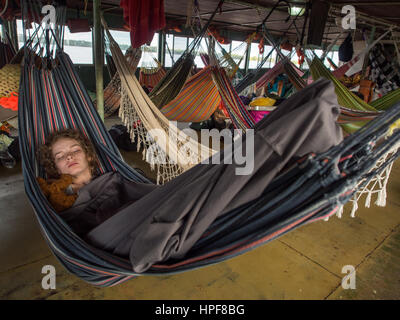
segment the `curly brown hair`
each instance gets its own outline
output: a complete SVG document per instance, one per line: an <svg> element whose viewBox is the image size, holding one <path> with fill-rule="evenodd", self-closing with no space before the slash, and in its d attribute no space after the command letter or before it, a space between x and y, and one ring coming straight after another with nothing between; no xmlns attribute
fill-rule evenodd
<svg viewBox="0 0 400 320"><path fill-rule="evenodd" d="M62 138L67 138L72 139L77 141L82 148L85 153L89 166L92 176L96 175L99 165L94 147L90 140L84 136L81 132L73 129L64 129L66 130L56 131L50 134L46 139L46 143L40 146L38 155L40 164L45 170L48 179L59 179L60 175L57 169L52 151L52 147L56 141Z"/></svg>

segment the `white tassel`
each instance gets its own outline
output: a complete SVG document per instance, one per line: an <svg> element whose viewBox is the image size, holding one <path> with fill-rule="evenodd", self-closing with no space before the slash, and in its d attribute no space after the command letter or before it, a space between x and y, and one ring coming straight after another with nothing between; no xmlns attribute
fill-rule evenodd
<svg viewBox="0 0 400 320"><path fill-rule="evenodd" d="M352 214L350 215L353 219L355 216L355 212L357 211L358 207L357 201L353 201L353 205L351 213Z"/></svg>
<svg viewBox="0 0 400 320"><path fill-rule="evenodd" d="M338 218L342 218L343 210L343 208L344 210L343 205L340 205L338 209L336 214Z"/></svg>
<svg viewBox="0 0 400 320"><path fill-rule="evenodd" d="M140 135L138 133L137 138L137 152L139 152L140 151L141 141Z"/></svg>
<svg viewBox="0 0 400 320"><path fill-rule="evenodd" d="M370 207L372 192L370 190L367 194L367 196L365 202L365 207L368 208Z"/></svg>
<svg viewBox="0 0 400 320"><path fill-rule="evenodd" d="M155 167L155 159L153 158L153 154L151 159L149 158L146 159L146 160L150 165L151 170L154 171ZM149 155L149 153L146 154Z"/></svg>
<svg viewBox="0 0 400 320"><path fill-rule="evenodd" d="M386 187L383 187L378 193L377 201L374 203L378 206L385 207L386 205L386 197L387 199L386 191Z"/></svg>

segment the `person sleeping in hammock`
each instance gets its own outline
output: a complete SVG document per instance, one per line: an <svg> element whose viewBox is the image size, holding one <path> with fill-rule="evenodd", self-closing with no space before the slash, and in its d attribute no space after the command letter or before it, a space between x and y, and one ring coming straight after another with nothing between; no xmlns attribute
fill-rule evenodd
<svg viewBox="0 0 400 320"><path fill-rule="evenodd" d="M103 175L99 175L99 165L93 145L85 136L78 131L70 129L60 131L54 132L48 136L45 144L40 147L39 152L40 162L46 172L47 180L40 177L36 178L42 191L53 207L78 235L83 235L112 216L125 204L131 203L141 196L141 192L134 192L141 183L133 182L128 182L135 190L128 196L122 182L122 176L114 171ZM96 188L91 187L90 191L85 187L92 183L97 184Z"/></svg>
<svg viewBox="0 0 400 320"><path fill-rule="evenodd" d="M252 139L243 139L242 151L252 147L254 168L249 174L237 174L237 169L243 167L243 163L201 163L161 186L150 183L138 182L128 176L112 171L96 176L96 171L90 171L91 154L86 151L86 145L80 144L78 139L57 149L65 139L59 141L47 139L47 146L51 152L48 157L54 165L55 173L59 175L66 174L71 176L70 189L77 193L77 198L71 207L58 213L76 234L96 248L124 258L128 258L135 272L144 272L156 263L173 259L180 259L187 254L217 219L229 217L239 209L261 199L268 187L292 159L305 156L311 153L322 153L342 141L343 137L341 129L336 121L340 111L333 84L327 80L321 79L289 98L256 125ZM223 149L219 154L223 160L230 150ZM273 221L278 218L275 214L265 219ZM289 215L279 207L279 214ZM76 141L83 150L76 149ZM288 203L295 201L295 197L288 199ZM300 205L293 202L293 209Z"/></svg>

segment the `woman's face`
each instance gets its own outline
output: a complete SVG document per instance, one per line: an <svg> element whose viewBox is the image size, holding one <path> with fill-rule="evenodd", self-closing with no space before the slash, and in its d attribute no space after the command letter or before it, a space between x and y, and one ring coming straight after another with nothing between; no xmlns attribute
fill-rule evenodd
<svg viewBox="0 0 400 320"><path fill-rule="evenodd" d="M84 151L79 142L73 139L69 138L59 138L52 146L52 152L55 163L57 169L60 174L68 174L75 178L82 176L90 175L90 169L87 157Z"/></svg>

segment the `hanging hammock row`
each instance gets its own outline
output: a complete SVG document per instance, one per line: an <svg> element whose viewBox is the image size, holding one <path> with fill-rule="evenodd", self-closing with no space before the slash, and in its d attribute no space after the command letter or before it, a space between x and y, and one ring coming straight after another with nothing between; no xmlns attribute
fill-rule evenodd
<svg viewBox="0 0 400 320"><path fill-rule="evenodd" d="M393 143L399 140L398 132L389 137L372 152L367 152L371 143L386 134L390 124L400 116L400 104L383 114L361 130L324 154L302 159L298 166L274 179L260 198L252 202L245 208L238 208L215 220L204 235L186 255L184 259L155 264L143 274L169 274L190 270L231 258L270 241L300 225L326 218L337 212L341 203L345 203L352 195L355 183L362 177L369 181L372 175L367 173L377 157L381 157ZM102 286L116 285L143 273L133 272L129 261L93 247L75 235L68 226L51 207L40 191L36 181L37 163L34 155L35 148L51 130L68 126L78 128L87 134L95 144L105 171L116 169L128 178L138 181L146 181L123 163L111 139L102 125L74 70L71 62L65 54L61 53L57 57L59 64L51 70L39 70L33 66L25 65L22 80L23 91L19 110L24 175L27 194L32 203L48 244L64 266L70 271L93 285ZM340 162L338 167L346 175L336 173L333 159L347 159ZM398 154L387 159L383 167L389 165ZM277 220L279 210L282 216L285 220ZM49 94L52 99L44 99Z"/></svg>
<svg viewBox="0 0 400 320"><path fill-rule="evenodd" d="M399 155L400 130L394 130L400 118L400 102L378 114L363 127L326 151L318 154L309 154L298 161L286 171L278 171L265 186L260 189L257 197L214 217L208 224L202 225L204 231L189 246L185 253L180 252L172 258L149 260L150 265L142 266L129 256L136 250L125 256L88 243L74 233L66 222L53 209L40 189L36 177L45 177L43 168L37 162L36 151L52 131L68 128L81 130L94 144L103 172L119 171L125 179L148 185L152 183L126 164L96 111L69 57L58 44L54 58L49 50L42 50L43 57L35 55L32 46L25 47L25 60L21 77L18 116L20 135L22 166L26 191L46 241L63 266L82 279L96 286L114 286L140 275L168 275L214 264L247 252L303 225L341 214L343 205L371 183L377 183L375 177L382 175ZM192 171L187 170L199 162L199 155L207 157L212 155L210 148L204 148L195 141L184 137L186 151L172 149L167 135L167 146L170 150L157 150L162 157L176 153L176 167L171 160L162 175L162 179L168 180L175 175L180 175L175 181L160 187L167 191L163 198L150 195L150 211L133 210L130 214L140 211L141 215L149 216L153 226L163 209L174 214L175 220L167 223L178 225L176 232L161 242L169 244L183 241L197 231L186 227L181 218L186 218L185 213L207 208L212 211L221 201L218 189L192 190L181 191L187 186L178 184L182 181L194 187L197 181L207 186L226 187L218 185L219 178L224 172L217 171L221 166L195 166ZM117 71L121 80L121 105L130 104L130 109L121 108L121 116L140 139L147 139L149 134L158 129L173 135L172 140L181 135L178 129L170 127L170 123L144 92L118 46L109 34L105 21L103 21ZM272 137L275 133L286 110L292 108L300 114L307 111L310 117L316 116L313 104L323 93L323 103L326 97L333 97L333 89L329 81L320 79L287 100L285 105L262 123ZM215 83L228 110L237 121L236 126L244 129L255 126L238 98L224 70L215 65L212 70ZM99 229L98 233L113 240L104 242L109 246L125 234L128 239L132 235L126 230L126 224L122 224L110 234ZM307 120L291 135L295 142L306 124L310 130L324 129L323 125L314 128ZM178 213L166 205L178 192ZM329 99L327 107L334 111L335 104L334 99ZM202 218L201 210L198 216L190 216L188 220L195 221ZM272 163L265 162L268 173L273 168ZM239 190L233 200L241 197L243 193ZM152 234L147 230L135 230L144 234ZM262 162L266 156L263 152L258 160ZM230 189L237 185L229 180ZM196 154L192 163L187 159ZM206 203L208 198L214 199L213 203ZM311 99L300 103L305 96ZM287 149L289 159L292 151ZM257 150L266 144L256 146ZM261 135L259 142L265 141ZM209 180L202 180L206 175Z"/></svg>

